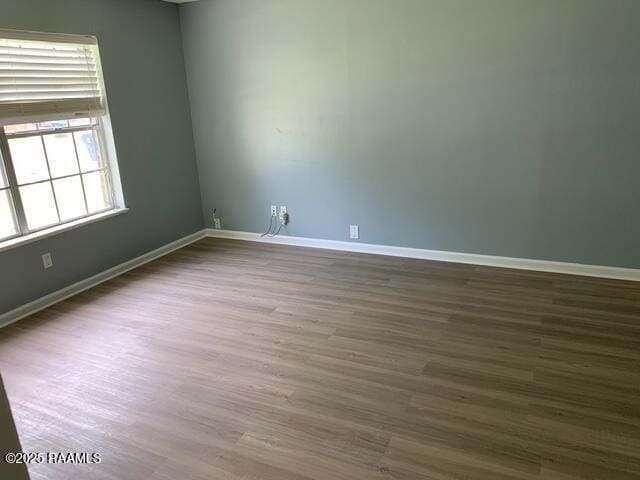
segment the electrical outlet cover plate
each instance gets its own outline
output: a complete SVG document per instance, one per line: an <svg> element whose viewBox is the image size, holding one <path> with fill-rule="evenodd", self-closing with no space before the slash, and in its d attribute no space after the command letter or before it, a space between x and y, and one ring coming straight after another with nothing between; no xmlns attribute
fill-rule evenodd
<svg viewBox="0 0 640 480"><path fill-rule="evenodd" d="M281 215L287 213L287 207L285 206L280 206L280 213Z"/></svg>
<svg viewBox="0 0 640 480"><path fill-rule="evenodd" d="M221 223L220 218L214 218L214 225L216 229L221 229Z"/></svg>
<svg viewBox="0 0 640 480"><path fill-rule="evenodd" d="M275 205L271 205L270 208L271 216L274 217L278 215L277 212L277 206Z"/></svg>
<svg viewBox="0 0 640 480"><path fill-rule="evenodd" d="M52 258L50 253L46 253L42 255L42 260L44 269L47 269L52 267L53 265Z"/></svg>
<svg viewBox="0 0 640 480"><path fill-rule="evenodd" d="M357 225L350 225L350 238L353 239L359 239L359 226Z"/></svg>

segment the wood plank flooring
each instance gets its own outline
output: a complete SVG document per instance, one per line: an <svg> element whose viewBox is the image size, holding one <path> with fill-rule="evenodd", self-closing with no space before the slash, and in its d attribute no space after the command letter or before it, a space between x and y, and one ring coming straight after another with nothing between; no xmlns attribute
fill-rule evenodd
<svg viewBox="0 0 640 480"><path fill-rule="evenodd" d="M207 238L110 281L0 331L0 366L25 451L100 452L102 463L89 465L30 465L32 480L214 480L375 480L640 479L640 283L635 283Z"/></svg>

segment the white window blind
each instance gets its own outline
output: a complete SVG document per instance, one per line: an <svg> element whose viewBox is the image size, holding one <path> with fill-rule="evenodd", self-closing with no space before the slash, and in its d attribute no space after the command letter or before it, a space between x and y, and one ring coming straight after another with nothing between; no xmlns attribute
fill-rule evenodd
<svg viewBox="0 0 640 480"><path fill-rule="evenodd" d="M0 124L25 122L35 119L41 121L48 118L66 118L96 116L104 113L104 99L101 93L101 84L97 46L95 37L34 34L0 30Z"/></svg>

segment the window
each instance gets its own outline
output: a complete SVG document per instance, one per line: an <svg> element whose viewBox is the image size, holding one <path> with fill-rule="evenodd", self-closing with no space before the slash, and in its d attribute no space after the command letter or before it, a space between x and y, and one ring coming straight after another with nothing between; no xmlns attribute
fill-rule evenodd
<svg viewBox="0 0 640 480"><path fill-rule="evenodd" d="M102 78L96 39L92 37L44 34L0 30L0 244L5 241L123 207L122 197Z"/></svg>

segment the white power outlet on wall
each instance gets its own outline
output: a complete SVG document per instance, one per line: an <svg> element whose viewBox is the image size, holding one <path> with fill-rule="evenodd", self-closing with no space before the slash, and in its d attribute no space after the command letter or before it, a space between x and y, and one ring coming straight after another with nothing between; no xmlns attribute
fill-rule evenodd
<svg viewBox="0 0 640 480"><path fill-rule="evenodd" d="M285 206L280 206L280 211L278 216L279 220L282 225L287 225L289 222L289 216L287 212L287 207Z"/></svg>
<svg viewBox="0 0 640 480"><path fill-rule="evenodd" d="M278 215L277 212L277 206L275 205L271 205L270 208L270 212L272 217L276 217Z"/></svg>
<svg viewBox="0 0 640 480"><path fill-rule="evenodd" d="M350 225L350 238L353 239L359 239L359 226L357 225Z"/></svg>
<svg viewBox="0 0 640 480"><path fill-rule="evenodd" d="M212 218L213 216L214 228L217 229L221 229L221 222L220 218L216 216L217 209L215 209L214 208Z"/></svg>
<svg viewBox="0 0 640 480"><path fill-rule="evenodd" d="M46 253L42 255L42 260L44 269L48 269L52 267L53 265L51 254L52 253Z"/></svg>

